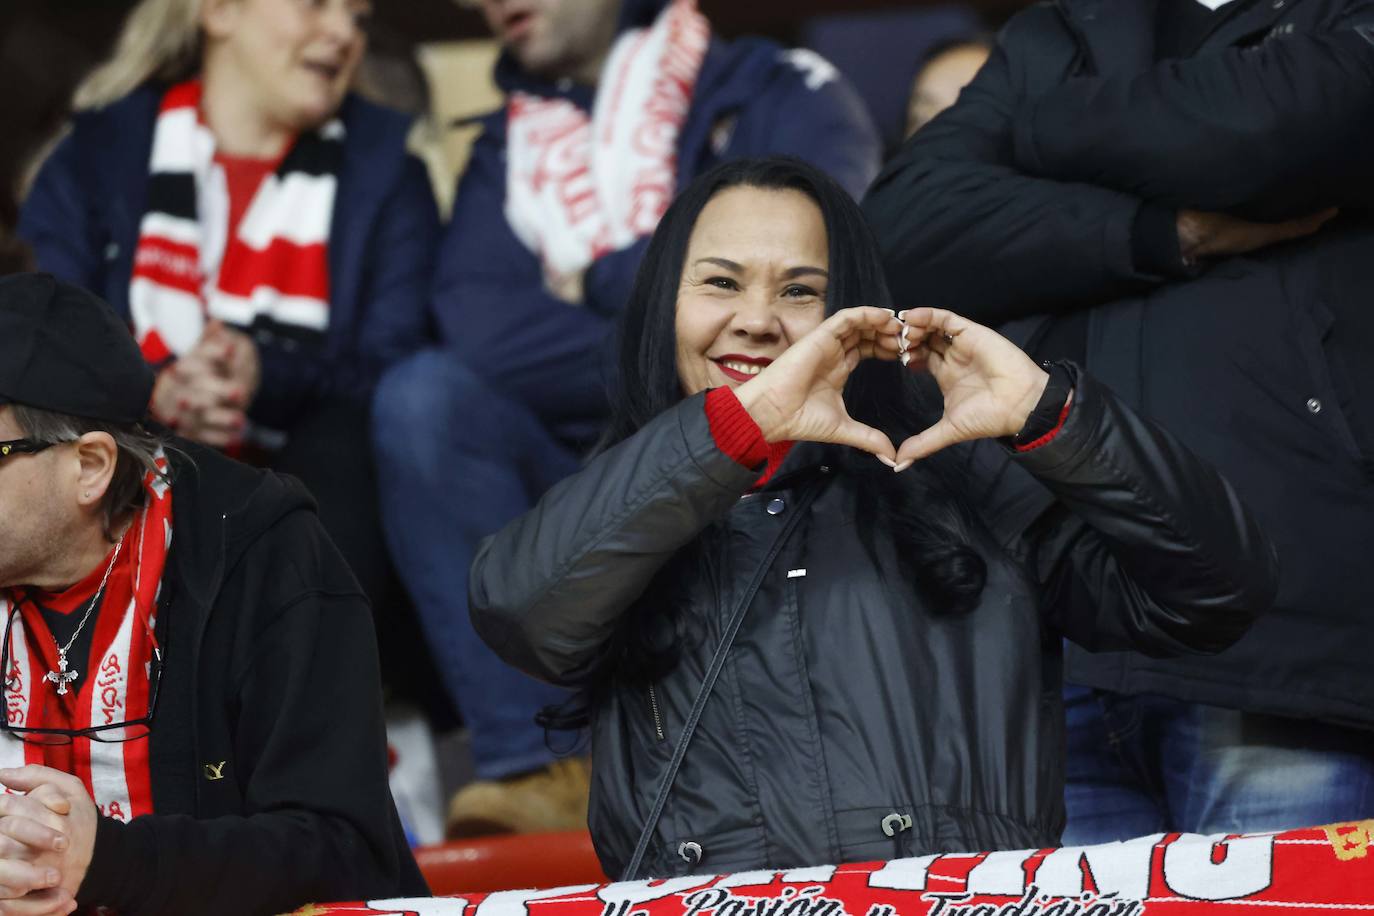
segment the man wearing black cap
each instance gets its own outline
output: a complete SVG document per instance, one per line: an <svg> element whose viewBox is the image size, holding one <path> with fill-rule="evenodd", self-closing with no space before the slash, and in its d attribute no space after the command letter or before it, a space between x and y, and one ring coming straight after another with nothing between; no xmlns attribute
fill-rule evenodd
<svg viewBox="0 0 1374 916"><path fill-rule="evenodd" d="M309 901L425 894L388 792L377 661L368 607L348 569L321 529L308 494L294 481L237 464L209 450L168 441L141 425L154 380L131 336L112 310L94 296L42 274L0 278L0 612L5 624L0 656L6 714L0 721L0 803L0 913L66 914L80 904L122 914L243 914L287 912Z"/></svg>

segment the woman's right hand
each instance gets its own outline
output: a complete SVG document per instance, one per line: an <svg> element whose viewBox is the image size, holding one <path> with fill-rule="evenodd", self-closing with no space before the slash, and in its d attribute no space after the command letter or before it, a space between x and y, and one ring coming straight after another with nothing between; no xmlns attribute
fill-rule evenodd
<svg viewBox="0 0 1374 916"><path fill-rule="evenodd" d="M889 438L880 431L851 419L843 401L843 391L849 375L863 358L895 360L899 357L899 341L902 325L891 310L869 307L841 309L803 337L757 375L734 390L738 398L769 442L808 441L848 445L872 453L889 466L894 466L896 450Z"/></svg>

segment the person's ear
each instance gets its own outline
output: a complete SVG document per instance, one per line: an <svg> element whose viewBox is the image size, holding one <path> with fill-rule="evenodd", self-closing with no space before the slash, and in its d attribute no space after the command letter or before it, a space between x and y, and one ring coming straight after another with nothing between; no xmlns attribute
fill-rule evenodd
<svg viewBox="0 0 1374 916"><path fill-rule="evenodd" d="M76 496L79 504L83 509L92 509L100 505L113 479L118 457L118 449L112 436L103 432L91 432L83 435L74 444L78 463Z"/></svg>
<svg viewBox="0 0 1374 916"><path fill-rule="evenodd" d="M223 39L228 37L236 27L241 0L202 0L199 19L202 31L207 39Z"/></svg>

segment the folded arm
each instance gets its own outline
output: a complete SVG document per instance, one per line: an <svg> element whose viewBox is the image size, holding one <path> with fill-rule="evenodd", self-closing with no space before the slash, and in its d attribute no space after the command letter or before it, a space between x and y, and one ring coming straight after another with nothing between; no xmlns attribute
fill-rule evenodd
<svg viewBox="0 0 1374 916"><path fill-rule="evenodd" d="M1007 48L1016 46L1015 30L1007 34L956 104L914 135L880 174L864 202L864 210L878 238L894 296L903 305L939 305L991 326L1041 311L1059 312L1116 298L1166 279L1136 261L1133 235L1142 204L1138 196L1085 183L1026 176L1012 160L1012 125L1021 102Z"/></svg>
<svg viewBox="0 0 1374 916"><path fill-rule="evenodd" d="M1374 14L1365 9L1368 21L1323 34L1291 34L1252 48L1232 48L1187 59L1166 61L1132 76L1074 78L1018 110L1014 128L1015 165L1029 174L1053 180L1085 182L1179 208L1232 211L1257 219L1285 219L1329 207L1367 206L1374 202L1374 176L1368 167L1374 144Z"/></svg>

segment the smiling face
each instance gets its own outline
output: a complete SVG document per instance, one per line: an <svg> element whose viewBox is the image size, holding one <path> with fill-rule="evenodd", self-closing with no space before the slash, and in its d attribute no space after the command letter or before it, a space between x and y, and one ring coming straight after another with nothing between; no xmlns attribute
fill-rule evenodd
<svg viewBox="0 0 1374 916"><path fill-rule="evenodd" d="M488 25L498 40L515 58L525 71L549 78L571 77L593 82L599 66L613 42L622 0L481 0L482 10Z"/></svg>
<svg viewBox="0 0 1374 916"><path fill-rule="evenodd" d="M216 64L214 75L234 84L242 95L243 102L271 122L296 131L317 127L338 110L367 45L363 28L371 12L371 0L206 0L201 12L207 59L213 54Z"/></svg>
<svg viewBox="0 0 1374 916"><path fill-rule="evenodd" d="M829 265L827 232L820 209L810 196L795 190L735 186L717 194L703 207L691 234L678 293L675 324L677 367L683 393L689 396L707 388L742 385L824 320Z"/></svg>

